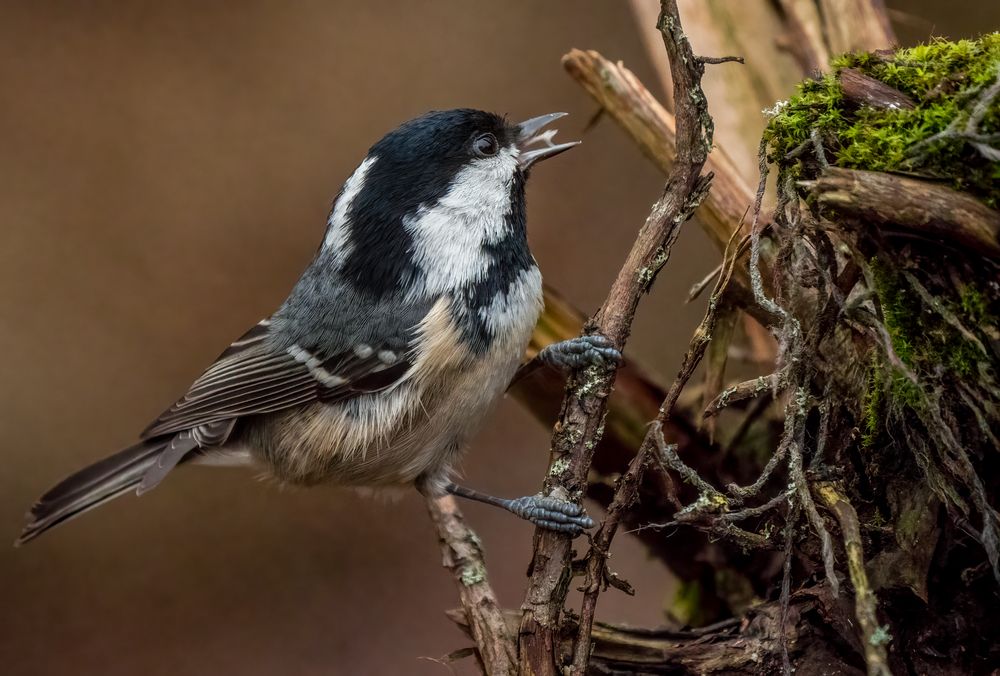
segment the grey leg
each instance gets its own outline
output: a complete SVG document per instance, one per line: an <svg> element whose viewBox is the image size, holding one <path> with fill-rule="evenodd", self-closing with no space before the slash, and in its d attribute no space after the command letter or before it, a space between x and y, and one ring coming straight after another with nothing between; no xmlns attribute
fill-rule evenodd
<svg viewBox="0 0 1000 676"><path fill-rule="evenodd" d="M539 527L574 535L578 535L585 529L593 527L594 523L585 513L582 507L574 503L556 498L537 495L511 499L499 498L450 482L444 489L450 494L500 507L507 510Z"/></svg>
<svg viewBox="0 0 1000 676"><path fill-rule="evenodd" d="M616 366L622 362L622 354L614 347L609 339L601 335L587 335L556 343L547 346L540 351L537 358L545 364L565 371L584 368L595 365L608 366Z"/></svg>

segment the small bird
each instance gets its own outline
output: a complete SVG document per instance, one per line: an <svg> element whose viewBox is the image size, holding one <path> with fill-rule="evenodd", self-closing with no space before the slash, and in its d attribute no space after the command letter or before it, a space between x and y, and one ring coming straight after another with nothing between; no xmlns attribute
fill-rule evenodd
<svg viewBox="0 0 1000 676"><path fill-rule="evenodd" d="M138 443L77 472L46 492L32 509L16 545L131 490L140 495L156 487L178 464L248 466L285 484L309 486L323 483L362 487L413 485L428 497L451 494L499 506L539 526L575 535L594 524L577 503L539 494L509 501L453 483L453 468L469 438L504 391L517 370L542 306L542 278L526 241L525 183L531 167L578 144L552 142L555 131L542 129L565 113L552 113L513 125L501 116L468 108L431 112L400 125L374 145L343 186L333 204L322 243L312 261L280 308L230 345L181 398L142 432ZM605 337L592 334L546 347L539 355L540 362L565 370L592 365L614 366L622 357Z"/></svg>

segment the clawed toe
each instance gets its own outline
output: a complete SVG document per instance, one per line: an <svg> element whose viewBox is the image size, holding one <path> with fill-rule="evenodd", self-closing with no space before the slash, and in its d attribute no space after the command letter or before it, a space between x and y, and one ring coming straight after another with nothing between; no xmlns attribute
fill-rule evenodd
<svg viewBox="0 0 1000 676"><path fill-rule="evenodd" d="M511 501L510 511L540 527L574 535L578 534L594 525L593 521L578 504L556 498L537 495L524 497Z"/></svg>
<svg viewBox="0 0 1000 676"><path fill-rule="evenodd" d="M503 508L539 527L560 532L574 536L579 535L582 531L593 527L594 523L581 506L567 500L540 494L513 499L499 498L453 483L449 483L444 487L447 493Z"/></svg>
<svg viewBox="0 0 1000 676"><path fill-rule="evenodd" d="M563 368L576 369L597 365L606 366L616 366L622 362L622 355L607 337L595 334L575 338L551 345L543 349L539 356L544 361L552 365Z"/></svg>

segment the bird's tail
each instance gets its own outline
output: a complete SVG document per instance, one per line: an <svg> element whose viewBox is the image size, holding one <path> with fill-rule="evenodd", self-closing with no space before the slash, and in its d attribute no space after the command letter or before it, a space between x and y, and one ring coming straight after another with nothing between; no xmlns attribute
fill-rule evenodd
<svg viewBox="0 0 1000 676"><path fill-rule="evenodd" d="M27 516L28 521L14 546L28 542L44 532L116 497L138 486L144 475L168 446L170 437L141 442L79 471L64 480L45 493L32 508Z"/></svg>

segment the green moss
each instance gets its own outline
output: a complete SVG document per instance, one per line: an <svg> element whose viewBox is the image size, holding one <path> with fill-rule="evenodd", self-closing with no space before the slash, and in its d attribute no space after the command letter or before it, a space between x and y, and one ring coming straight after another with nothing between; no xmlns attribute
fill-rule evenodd
<svg viewBox="0 0 1000 676"><path fill-rule="evenodd" d="M881 422L884 417L884 392L885 386L882 367L873 356L868 375L868 384L863 403L863 420L864 426L862 438L862 448L868 449L874 447L882 427Z"/></svg>
<svg viewBox="0 0 1000 676"><path fill-rule="evenodd" d="M702 590L701 584L697 581L683 581L677 590L669 612L681 623L695 625L699 624L701 610Z"/></svg>
<svg viewBox="0 0 1000 676"><path fill-rule="evenodd" d="M971 286L966 286L960 293L960 301L962 312L974 321L978 323L985 323L994 319L988 309L988 304L986 298L982 292L976 288Z"/></svg>
<svg viewBox="0 0 1000 676"><path fill-rule="evenodd" d="M896 355L908 366L913 367L915 359L914 354L914 341L919 341L922 334L923 309L912 291L902 285L900 278L878 259L874 257L869 264L874 280L875 290L880 302L886 328L890 336Z"/></svg>
<svg viewBox="0 0 1000 676"><path fill-rule="evenodd" d="M877 258L873 258L869 263L874 283L874 290L881 306L885 326L896 354L905 365L916 373L936 373L942 365L948 372L963 378L976 374L979 364L984 358L979 346L964 336L938 313L927 307L905 279ZM977 327L996 324L996 319L989 310L983 294L969 285L955 302L949 302L947 297L938 298L965 327ZM893 403L919 410L923 397L919 388L908 378L901 374L894 374L888 384ZM867 422L869 414L878 415L876 391L882 384L876 374L876 382L870 380L865 409ZM866 426L866 435L877 433L874 428Z"/></svg>
<svg viewBox="0 0 1000 676"><path fill-rule="evenodd" d="M956 120L964 122L978 94L996 79L1000 60L1000 33L992 33L977 40L939 41L900 50L889 56L864 53L843 55L832 62L834 73L800 84L799 92L788 101L767 112L772 115L764 135L769 145L771 161L778 162L808 139L813 128L821 132L830 162L838 166L879 171L904 171L949 180L954 187L974 194L993 207L1000 207L1000 162L988 160L962 138L937 141L914 156L911 146L944 130ZM837 78L840 69L852 67L903 92L917 103L913 110L858 107L845 100ZM1000 97L992 102L978 129L985 134L1000 132Z"/></svg>

